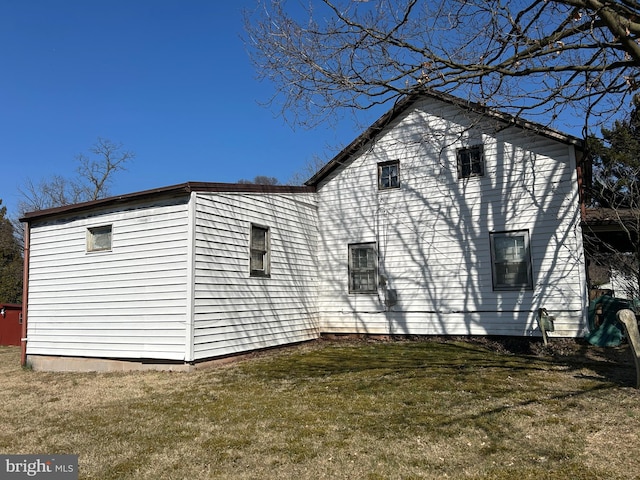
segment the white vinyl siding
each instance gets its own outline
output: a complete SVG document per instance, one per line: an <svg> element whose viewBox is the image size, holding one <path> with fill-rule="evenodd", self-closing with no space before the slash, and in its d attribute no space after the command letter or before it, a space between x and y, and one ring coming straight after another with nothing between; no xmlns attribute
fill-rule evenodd
<svg viewBox="0 0 640 480"><path fill-rule="evenodd" d="M188 219L186 198L149 204L130 205L125 211L106 211L76 216L68 220L37 222L31 225L28 312L28 331L27 354L114 358L184 360L187 293L187 237ZM103 251L86 252L87 231L95 226L112 225L111 246Z"/></svg>
<svg viewBox="0 0 640 480"><path fill-rule="evenodd" d="M239 353L256 349L309 340L318 337L316 300L317 290L317 218L315 196L311 194L261 194L229 193L211 194L201 193L197 195L196 217L194 327L194 356L195 360ZM251 224L268 227L269 267L270 278L266 279L249 275Z"/></svg>
<svg viewBox="0 0 640 480"><path fill-rule="evenodd" d="M396 119L374 143L370 143L319 185L319 305L321 330L328 333L530 335L536 331L535 311L543 306L556 318L557 335L580 335L585 325L585 281L573 147L518 128L497 128L494 122L486 122L447 103L427 99ZM533 289L521 291L493 291L490 233L507 230L529 230ZM385 278L385 287L397 293L397 304L387 307L382 286L377 295L349 295L348 263L343 245L373 238L377 241L379 274ZM465 132L474 129L474 141L483 144L484 176L462 180L458 178L457 150L470 144ZM398 158L402 166L401 188L381 192L378 188L377 165L386 158Z"/></svg>

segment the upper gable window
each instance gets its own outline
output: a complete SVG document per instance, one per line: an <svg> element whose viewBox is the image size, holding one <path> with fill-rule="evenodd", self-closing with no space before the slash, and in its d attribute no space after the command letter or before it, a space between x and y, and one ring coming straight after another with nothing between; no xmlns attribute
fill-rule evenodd
<svg viewBox="0 0 640 480"><path fill-rule="evenodd" d="M112 225L104 225L106 226L92 227L87 229L87 252L109 251L111 250L112 236Z"/></svg>
<svg viewBox="0 0 640 480"><path fill-rule="evenodd" d="M397 188L400 186L399 167L399 160L384 162L378 164L378 186L380 190L384 189Z"/></svg>
<svg viewBox="0 0 640 480"><path fill-rule="evenodd" d="M270 264L269 245L269 230L268 228L252 224L251 226L250 239L250 276L255 276L268 277L270 273L269 264Z"/></svg>
<svg viewBox="0 0 640 480"><path fill-rule="evenodd" d="M484 176L485 166L484 164L483 145L476 145L470 147L458 149L457 152L457 163L458 177L459 179L479 176Z"/></svg>

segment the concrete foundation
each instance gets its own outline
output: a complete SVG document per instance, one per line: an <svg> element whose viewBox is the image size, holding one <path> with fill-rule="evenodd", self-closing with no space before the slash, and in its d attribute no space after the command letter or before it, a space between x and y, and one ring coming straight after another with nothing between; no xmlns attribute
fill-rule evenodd
<svg viewBox="0 0 640 480"><path fill-rule="evenodd" d="M193 369L195 366L187 363L163 363L159 361L148 361L94 358L35 355L27 355L27 365L34 370L38 371L61 372L102 372L135 371L151 370L187 372Z"/></svg>
<svg viewBox="0 0 640 480"><path fill-rule="evenodd" d="M35 371L62 372L116 372L139 371L162 371L185 372L215 367L235 362L258 355L263 352L271 350L292 347L307 342L297 342L292 344L251 351L243 353L221 357L207 359L191 363L175 361L165 361L154 359L120 359L35 355L27 355L27 365Z"/></svg>

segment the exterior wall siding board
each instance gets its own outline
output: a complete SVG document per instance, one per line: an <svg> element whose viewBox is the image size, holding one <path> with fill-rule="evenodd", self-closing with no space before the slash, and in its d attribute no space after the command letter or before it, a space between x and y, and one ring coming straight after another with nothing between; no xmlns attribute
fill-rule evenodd
<svg viewBox="0 0 640 480"><path fill-rule="evenodd" d="M44 343L38 340L34 340L34 347L39 353L32 352L28 355L52 355L95 358L140 359L156 359L181 361L184 354L184 346L176 347L176 345L156 345L148 343L137 344L133 344L125 346L121 345L111 345L107 346L104 341L94 344L88 344L84 342L70 342L68 337L66 337L67 342L48 342ZM68 352L77 352L72 355Z"/></svg>
<svg viewBox="0 0 640 480"><path fill-rule="evenodd" d="M53 355L119 358L153 358L169 360L184 360L185 320L187 289L186 265L188 217L185 198L132 206L127 211L97 211L66 220L35 222L31 227L31 249L29 278L28 355ZM112 225L112 247L110 252L86 253L86 228L100 225Z"/></svg>
<svg viewBox="0 0 640 480"><path fill-rule="evenodd" d="M577 335L585 328L584 267L581 246L575 170L571 157L573 147L514 128L493 132L490 123L432 100L397 118L375 142L366 146L326 182L319 184L320 264L319 297L320 324L323 331L344 333L356 329L378 333L437 334L532 334L536 329L535 313L539 307L545 307L558 318L559 335ZM491 231L529 230L534 289L515 292L493 290L490 239ZM380 272L387 277L388 286L397 292L397 304L387 309L382 286L377 295L353 295L348 293L347 244L360 242L377 242ZM458 180L455 148L481 141L484 145L485 177ZM377 162L400 160L400 188L384 191L377 189Z"/></svg>
<svg viewBox="0 0 640 480"><path fill-rule="evenodd" d="M262 337L254 336L249 338L245 337L239 337L236 339L222 339L217 342L212 342L206 345L205 351L215 351L217 356L227 356L240 354L249 351L257 349L274 347L279 346L307 341L311 338L315 338L314 333L315 329L309 332L305 331L299 334L287 336L286 337L281 335L277 337L270 335Z"/></svg>
<svg viewBox="0 0 640 480"><path fill-rule="evenodd" d="M316 338L318 334L316 297L317 279L316 249L317 243L317 207L314 195L217 193L213 194L199 193L197 197L194 288L194 355L196 360ZM252 223L270 228L270 278L258 278L249 276L249 236Z"/></svg>

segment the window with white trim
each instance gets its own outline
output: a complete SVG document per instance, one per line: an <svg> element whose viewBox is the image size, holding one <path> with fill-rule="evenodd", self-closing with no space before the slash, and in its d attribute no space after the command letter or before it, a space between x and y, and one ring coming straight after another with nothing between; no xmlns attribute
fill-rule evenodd
<svg viewBox="0 0 640 480"><path fill-rule="evenodd" d="M349 293L377 293L377 252L375 243L349 244Z"/></svg>
<svg viewBox="0 0 640 480"><path fill-rule="evenodd" d="M255 276L268 277L270 273L270 261L269 228L253 224L251 224L250 241L250 276Z"/></svg>
<svg viewBox="0 0 640 480"><path fill-rule="evenodd" d="M399 167L399 163L398 159L393 161L383 162L378 164L378 187L382 190L384 189L399 188L400 184Z"/></svg>
<svg viewBox="0 0 640 480"><path fill-rule="evenodd" d="M484 176L485 168L484 162L483 147L482 145L476 145L463 148L457 150L457 162L458 178L460 179L480 176Z"/></svg>
<svg viewBox="0 0 640 480"><path fill-rule="evenodd" d="M87 252L91 252L110 251L112 242L112 225L103 225L105 226L91 227L87 229L86 242L86 246Z"/></svg>
<svg viewBox="0 0 640 480"><path fill-rule="evenodd" d="M533 289L531 261L529 239L529 232L526 230L516 231L496 232L490 234L492 263L493 290L510 290Z"/></svg>

